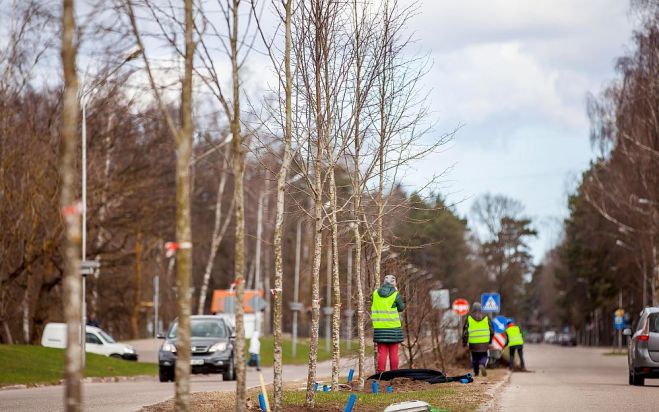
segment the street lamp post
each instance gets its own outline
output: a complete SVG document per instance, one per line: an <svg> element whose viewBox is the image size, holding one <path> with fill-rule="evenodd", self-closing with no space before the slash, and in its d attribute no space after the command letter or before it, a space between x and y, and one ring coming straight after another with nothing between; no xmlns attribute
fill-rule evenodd
<svg viewBox="0 0 659 412"><path fill-rule="evenodd" d="M655 243L658 230L659 220L659 202L651 200L647 198L638 198L638 204L652 208L649 212L650 216L650 241L652 249L652 264L653 268L652 285L652 305L656 307L659 303L659 291L657 291L657 285L656 283L659 278L659 267L657 247L656 243Z"/></svg>
<svg viewBox="0 0 659 412"><path fill-rule="evenodd" d="M82 223L81 256L82 264L81 268L82 294L81 337L82 366L84 367L86 356L86 291L86 276L93 273L84 273L84 265L86 264L87 242L87 138L86 115L86 106L88 102L88 98L92 91L98 86L102 85L110 76L116 72L126 63L137 58L144 52L141 48L130 52L117 67L116 67L101 81L94 84L85 92L84 88L86 73L83 77L82 85L84 90L80 97L80 101L82 113L81 138L81 167ZM97 265L94 270L98 269Z"/></svg>
<svg viewBox="0 0 659 412"><path fill-rule="evenodd" d="M643 276L642 297L643 307L647 307L647 271L644 262L643 265L639 264L637 259L637 264L642 272ZM616 245L625 249L629 250L633 252L637 250L625 242L619 239L616 240Z"/></svg>

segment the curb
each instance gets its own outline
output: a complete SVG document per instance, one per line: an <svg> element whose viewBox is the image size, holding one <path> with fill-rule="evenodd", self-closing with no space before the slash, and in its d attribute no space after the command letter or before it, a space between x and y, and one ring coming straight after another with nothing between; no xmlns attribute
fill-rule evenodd
<svg viewBox="0 0 659 412"><path fill-rule="evenodd" d="M497 405L497 400L496 395L497 391L502 387L500 386L506 385L510 382L512 374L510 371L507 371L505 376L503 379L492 386L486 391L486 395L490 398L476 410L479 412L487 412L495 410L498 410Z"/></svg>
<svg viewBox="0 0 659 412"><path fill-rule="evenodd" d="M138 375L134 376L125 376L103 377L88 377L81 379L81 383L85 384L88 383L112 383L119 382L138 381L155 380L155 377L151 375ZM14 390L21 389L39 388L51 386L59 386L64 384L64 379L61 379L59 382L50 384L48 383L42 383L30 385L22 384L9 385L0 387L0 391Z"/></svg>

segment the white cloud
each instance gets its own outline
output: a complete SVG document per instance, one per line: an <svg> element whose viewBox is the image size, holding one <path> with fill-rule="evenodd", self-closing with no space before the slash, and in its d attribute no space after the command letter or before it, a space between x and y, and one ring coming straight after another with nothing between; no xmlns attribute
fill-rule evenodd
<svg viewBox="0 0 659 412"><path fill-rule="evenodd" d="M474 197L486 192L502 193L520 199L526 206L527 212L539 221L540 239L533 245L536 258L541 257L555 235L557 226L544 224L567 213L565 195L566 181L584 169L592 156L588 139L588 121L585 108L585 97L588 92L597 92L605 82L614 77L613 66L616 58L623 54L630 38L632 23L627 15L628 2L619 0L427 0L419 6L419 14L410 22L410 29L415 31L419 49L431 53L435 65L424 81L432 91L432 108L440 117L439 130L449 130L456 124L464 124L450 150L432 157L417 165L417 172L411 174L409 184L418 186L429 173L455 164L444 191L451 193L448 200L460 203L457 209L466 214Z"/></svg>

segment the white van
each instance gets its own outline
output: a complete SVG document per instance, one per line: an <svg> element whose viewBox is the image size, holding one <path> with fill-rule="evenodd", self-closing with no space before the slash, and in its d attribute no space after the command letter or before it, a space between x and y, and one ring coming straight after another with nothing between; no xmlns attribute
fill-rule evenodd
<svg viewBox="0 0 659 412"><path fill-rule="evenodd" d="M138 355L132 346L116 342L111 336L101 329L88 325L86 328L86 352L124 359L137 361ZM48 323L44 329L41 342L42 346L47 347L65 349L67 341L67 325L63 323Z"/></svg>

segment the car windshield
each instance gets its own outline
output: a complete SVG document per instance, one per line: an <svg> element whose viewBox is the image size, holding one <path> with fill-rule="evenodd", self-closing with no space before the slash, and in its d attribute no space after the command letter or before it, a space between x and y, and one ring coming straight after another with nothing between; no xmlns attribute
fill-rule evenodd
<svg viewBox="0 0 659 412"><path fill-rule="evenodd" d="M649 332L655 333L659 333L659 313L654 313L649 315L648 320L649 328Z"/></svg>
<svg viewBox="0 0 659 412"><path fill-rule="evenodd" d="M220 320L191 320L191 337L211 337L218 338L226 337L226 331L223 322ZM172 339L177 337L178 324L174 323L170 329L168 336L168 338Z"/></svg>
<svg viewBox="0 0 659 412"><path fill-rule="evenodd" d="M116 343L116 342L110 335L105 332L101 330L100 329L99 333L102 337L107 343Z"/></svg>

